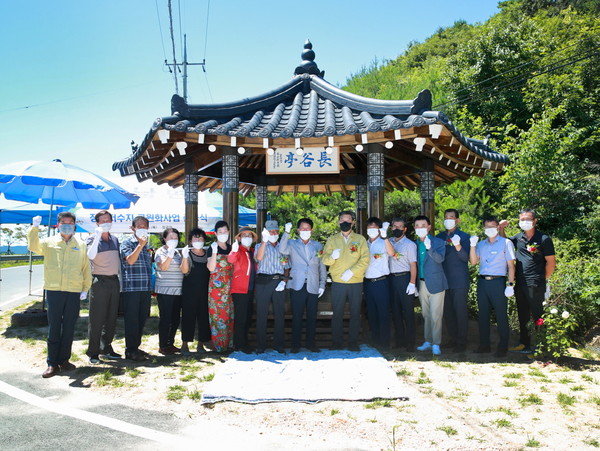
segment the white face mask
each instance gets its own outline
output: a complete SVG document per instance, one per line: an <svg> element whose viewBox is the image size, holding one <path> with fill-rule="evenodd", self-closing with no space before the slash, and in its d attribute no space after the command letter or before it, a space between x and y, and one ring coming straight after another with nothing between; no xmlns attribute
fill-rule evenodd
<svg viewBox="0 0 600 451"><path fill-rule="evenodd" d="M456 220L452 219L447 219L445 220L444 221L444 226L446 230L450 230L454 228L456 225Z"/></svg>
<svg viewBox="0 0 600 451"><path fill-rule="evenodd" d="M148 230L146 229L138 229L135 231L135 235L139 238L146 238L148 235Z"/></svg>
<svg viewBox="0 0 600 451"><path fill-rule="evenodd" d="M485 228L485 235L491 238L497 236L498 232L497 228Z"/></svg>
<svg viewBox="0 0 600 451"><path fill-rule="evenodd" d="M175 248L177 246L178 242L178 240L174 239L172 240L167 240L166 243L167 247L170 248Z"/></svg>
<svg viewBox="0 0 600 451"><path fill-rule="evenodd" d="M369 237L370 238L375 238L379 236L379 229L373 228L368 228L367 230L367 234Z"/></svg>
<svg viewBox="0 0 600 451"><path fill-rule="evenodd" d="M534 225L533 226L533 221L525 220L521 221L519 221L519 227L524 231L528 231L532 229L533 229Z"/></svg>
<svg viewBox="0 0 600 451"><path fill-rule="evenodd" d="M253 240L252 237L242 237L241 239L241 243L243 247L249 248L252 244Z"/></svg>
<svg viewBox="0 0 600 451"><path fill-rule="evenodd" d="M306 241L310 239L311 235L311 231L303 230L301 231L299 231L299 235L302 240Z"/></svg>
<svg viewBox="0 0 600 451"><path fill-rule="evenodd" d="M112 226L112 223L104 223L99 225L105 233L110 231Z"/></svg>
<svg viewBox="0 0 600 451"><path fill-rule="evenodd" d="M218 241L223 243L227 242L228 238L229 238L229 234L227 233L225 234L221 234L217 235L217 239Z"/></svg>
<svg viewBox="0 0 600 451"><path fill-rule="evenodd" d="M204 242L202 241L193 241L192 244L193 248L198 250L203 248L204 246Z"/></svg>
<svg viewBox="0 0 600 451"><path fill-rule="evenodd" d="M279 235L269 235L268 241L271 243L276 243L278 241Z"/></svg>
<svg viewBox="0 0 600 451"><path fill-rule="evenodd" d="M416 228L415 231L416 235L421 238L426 237L428 233L427 228Z"/></svg>

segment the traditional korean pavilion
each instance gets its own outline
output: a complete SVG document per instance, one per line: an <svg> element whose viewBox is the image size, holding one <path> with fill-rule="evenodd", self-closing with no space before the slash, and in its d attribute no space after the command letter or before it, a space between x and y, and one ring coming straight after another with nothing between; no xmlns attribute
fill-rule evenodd
<svg viewBox="0 0 600 451"><path fill-rule="evenodd" d="M186 207L186 232L196 226L198 190L223 191L223 216L232 228L232 236L237 232L238 196L256 189L257 230L261 230L268 214L267 192L324 193L356 191L357 231L364 233L367 216L384 217L384 191L420 188L423 213L434 217L434 186L483 175L487 171L501 171L508 157L491 150L484 141L465 137L442 112L432 110L431 92L423 89L414 100L381 100L362 97L342 90L327 82L317 65L311 43L306 41L301 61L290 81L265 94L230 103L199 105L191 105L176 94L171 99L171 115L156 119L149 132L128 158L113 164L113 170L119 170L122 176L135 174L139 181L150 179L157 183L167 183L172 187L184 186Z"/></svg>

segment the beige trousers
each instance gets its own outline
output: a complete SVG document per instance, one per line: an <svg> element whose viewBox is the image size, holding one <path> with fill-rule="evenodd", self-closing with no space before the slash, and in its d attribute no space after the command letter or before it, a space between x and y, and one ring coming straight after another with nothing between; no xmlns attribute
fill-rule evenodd
<svg viewBox="0 0 600 451"><path fill-rule="evenodd" d="M429 293L426 286L425 281L420 281L419 286L419 299L421 304L423 317L424 317L424 340L432 344L441 345L442 333L442 323L444 304L445 290L435 294Z"/></svg>

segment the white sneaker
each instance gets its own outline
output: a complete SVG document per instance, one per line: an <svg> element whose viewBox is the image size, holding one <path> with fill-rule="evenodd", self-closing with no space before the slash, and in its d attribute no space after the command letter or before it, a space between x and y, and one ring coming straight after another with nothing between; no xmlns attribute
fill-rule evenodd
<svg viewBox="0 0 600 451"><path fill-rule="evenodd" d="M437 356L441 355L441 350L439 345L435 345L435 343L432 347L432 354L436 356Z"/></svg>
<svg viewBox="0 0 600 451"><path fill-rule="evenodd" d="M425 341L422 345L416 348L419 351L426 351L430 349L431 349L432 346L430 342ZM439 350L439 347L438 348Z"/></svg>

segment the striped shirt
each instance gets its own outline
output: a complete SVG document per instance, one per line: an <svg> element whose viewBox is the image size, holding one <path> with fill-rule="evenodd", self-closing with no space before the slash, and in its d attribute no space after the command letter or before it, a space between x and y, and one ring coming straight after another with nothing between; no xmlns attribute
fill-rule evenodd
<svg viewBox="0 0 600 451"><path fill-rule="evenodd" d="M258 267L257 274L267 274L271 275L278 274L284 274L284 270L290 268L289 257L284 255L279 252L280 243L279 242L274 246L270 243L261 243L257 244L254 255L256 256L261 246L266 244L265 252L262 260L258 262Z"/></svg>
<svg viewBox="0 0 600 451"><path fill-rule="evenodd" d="M166 246L163 246L156 251L155 258L157 264L156 269L156 275L155 292L158 294L173 295L182 295L182 284L184 275L181 271L180 266L182 261L182 257L179 252L175 251L173 258L171 259L169 267L165 270L160 270L160 263L166 260L168 256L168 250Z"/></svg>
<svg viewBox="0 0 600 451"><path fill-rule="evenodd" d="M122 292L147 291L152 291L152 281L151 256L149 247L146 244L140 253L135 263L131 266L126 260L127 256L133 253L138 245L138 239L134 235L121 243L120 250L122 265Z"/></svg>

